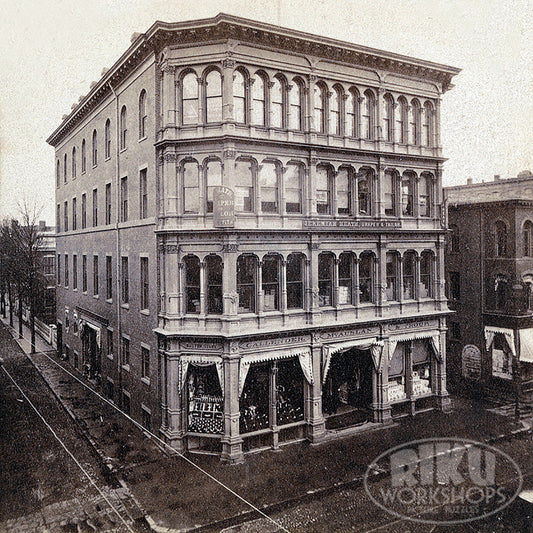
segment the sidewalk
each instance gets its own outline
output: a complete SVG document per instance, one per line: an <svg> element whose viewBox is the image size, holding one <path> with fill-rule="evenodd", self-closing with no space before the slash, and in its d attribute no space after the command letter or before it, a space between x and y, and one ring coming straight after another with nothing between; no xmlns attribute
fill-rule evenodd
<svg viewBox="0 0 533 533"><path fill-rule="evenodd" d="M251 516L252 509L230 492L228 488L245 498L255 506L265 511L278 509L287 504L306 500L342 487L360 483L368 464L381 453L402 442L431 437L462 437L480 441L495 442L510 435L527 431L523 425L516 425L513 419L487 409L484 405L466 400L455 401L453 413L427 412L374 431L356 434L314 446L306 442L284 446L279 452L269 451L246 455L244 464L232 466L221 464L218 457L203 455L189 455L190 460L218 480L220 485L178 455L170 456L164 453L137 427L61 370L41 353L29 356L68 410L78 421L106 461L122 478L147 514L154 531L209 529L216 530ZM81 379L80 374L54 355L54 359ZM29 351L29 343L23 340L20 344L24 351ZM44 343L47 353L52 349Z"/></svg>

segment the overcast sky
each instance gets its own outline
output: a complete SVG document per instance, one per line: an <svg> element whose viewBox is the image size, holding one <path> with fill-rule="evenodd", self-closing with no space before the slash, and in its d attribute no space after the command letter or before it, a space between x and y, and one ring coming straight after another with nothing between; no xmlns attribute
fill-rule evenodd
<svg viewBox="0 0 533 533"><path fill-rule="evenodd" d="M60 123L62 115L70 112L71 105L88 92L90 83L100 77L102 68L111 66L128 47L132 32L145 32L155 20L173 22L213 16L223 12L446 64L463 69L454 80L455 87L444 95L442 105L442 139L444 155L449 158L444 167L444 185L463 183L469 176L476 181L493 179L494 174L512 178L523 169L533 169L533 16L533 0L278 0L204 0L198 3L187 0L92 0L88 1L64 0L2 0L0 7L0 216L16 213L18 204L25 197L45 206L41 218L54 222L54 152L44 141Z"/></svg>

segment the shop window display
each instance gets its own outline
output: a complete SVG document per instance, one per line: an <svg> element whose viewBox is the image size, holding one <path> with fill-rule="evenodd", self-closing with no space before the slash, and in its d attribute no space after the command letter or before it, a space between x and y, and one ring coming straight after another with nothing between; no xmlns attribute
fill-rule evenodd
<svg viewBox="0 0 533 533"><path fill-rule="evenodd" d="M269 408L269 364L258 364L250 367L246 380L240 402L240 433L246 433L268 428L269 420L268 412Z"/></svg>
<svg viewBox="0 0 533 533"><path fill-rule="evenodd" d="M191 364L188 373L187 385L188 403L188 431L194 433L223 434L223 401L221 388L215 365L214 364L204 365L199 365Z"/></svg>
<svg viewBox="0 0 533 533"><path fill-rule="evenodd" d="M430 348L427 340L414 340L412 346L412 357L413 371L412 375L413 385L413 395L416 396L431 393L431 376L430 353Z"/></svg>
<svg viewBox="0 0 533 533"><path fill-rule="evenodd" d="M283 425L295 422L302 421L304 417L304 400L303 389L304 377L298 359L290 359L277 362L278 369L277 380L277 399L276 403L277 409L277 425Z"/></svg>
<svg viewBox="0 0 533 533"><path fill-rule="evenodd" d="M403 343L398 343L389 364L389 369L388 376L389 374L388 386L389 400L390 402L401 400L406 398L405 363L405 348Z"/></svg>

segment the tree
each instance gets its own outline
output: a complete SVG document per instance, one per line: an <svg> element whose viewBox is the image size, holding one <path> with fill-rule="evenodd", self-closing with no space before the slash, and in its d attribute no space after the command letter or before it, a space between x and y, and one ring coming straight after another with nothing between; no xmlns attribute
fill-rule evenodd
<svg viewBox="0 0 533 533"><path fill-rule="evenodd" d="M9 322L11 327L13 327L14 296L17 291L17 242L15 235L17 228L17 221L13 219L4 219L0 224L0 289L2 292L2 297L5 306L5 295L7 294L9 305Z"/></svg>

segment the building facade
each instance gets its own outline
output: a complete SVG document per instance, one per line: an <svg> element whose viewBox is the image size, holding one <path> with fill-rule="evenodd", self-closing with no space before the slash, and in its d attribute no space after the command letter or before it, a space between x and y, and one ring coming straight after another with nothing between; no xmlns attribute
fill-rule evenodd
<svg viewBox="0 0 533 533"><path fill-rule="evenodd" d="M131 47L78 104L48 140L56 149L58 240L58 320L63 344L75 360L99 380L111 398L162 435L175 448L216 452L229 462L241 461L244 451L306 438L319 443L331 426L380 423L424 409L447 408L445 339L447 306L444 288L444 224L441 183L440 102L458 69L222 14L211 19L171 24L157 22L144 34L135 36Z"/></svg>
<svg viewBox="0 0 533 533"><path fill-rule="evenodd" d="M491 182L445 188L450 232L446 255L449 305L455 312L448 320L448 369L450 385L460 391L472 392L497 399L519 399L524 403L532 404L533 398L533 239L533 175L525 170L517 178L501 180L498 176Z"/></svg>

